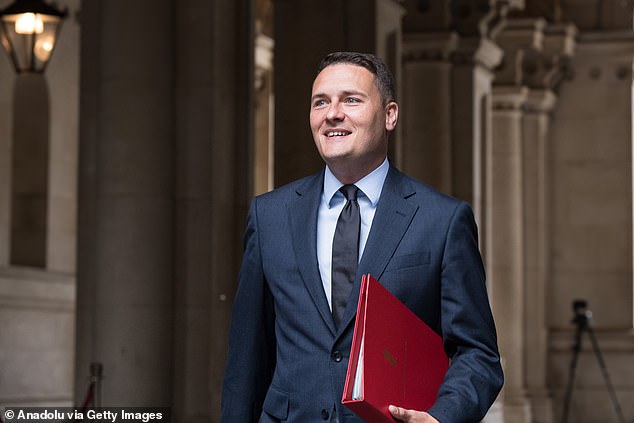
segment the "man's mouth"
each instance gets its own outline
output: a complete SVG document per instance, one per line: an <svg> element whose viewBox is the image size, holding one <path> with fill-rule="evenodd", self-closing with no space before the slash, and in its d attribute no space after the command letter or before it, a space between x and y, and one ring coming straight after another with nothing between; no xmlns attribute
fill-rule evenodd
<svg viewBox="0 0 634 423"><path fill-rule="evenodd" d="M335 130L331 130L325 132L326 137L330 138L335 137L340 137L349 135L351 133L348 131Z"/></svg>

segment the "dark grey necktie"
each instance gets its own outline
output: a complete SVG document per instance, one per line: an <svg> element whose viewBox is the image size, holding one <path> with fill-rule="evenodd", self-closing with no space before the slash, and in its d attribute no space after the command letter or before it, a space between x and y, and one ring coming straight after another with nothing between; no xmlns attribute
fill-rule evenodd
<svg viewBox="0 0 634 423"><path fill-rule="evenodd" d="M358 188L354 185L345 185L339 189L345 196L347 201L338 219L333 240L332 259L332 276L331 281L332 289L331 293L332 311L335 324L338 328L347 303L348 298L352 289L357 268L358 260L360 221L360 213L357 198Z"/></svg>

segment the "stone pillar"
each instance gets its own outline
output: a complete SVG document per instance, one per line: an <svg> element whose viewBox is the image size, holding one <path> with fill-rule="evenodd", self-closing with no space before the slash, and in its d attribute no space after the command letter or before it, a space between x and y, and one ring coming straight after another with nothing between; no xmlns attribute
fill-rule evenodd
<svg viewBox="0 0 634 423"><path fill-rule="evenodd" d="M555 47L560 38L552 37L547 45L544 41L546 23L542 18L508 19L504 28L496 38L505 53L504 61L497 71L494 90L503 93L524 92L527 101L523 105L519 98L509 100L505 94L500 96L500 107L505 108L504 102L521 114L515 103L520 100L521 110L531 112L522 118L519 149L521 180L519 191L521 198L521 215L502 213L510 227L515 227L518 243L521 248L517 255L499 257L496 253L489 256L491 262L503 262L511 271L505 275L503 271L496 279L497 266L493 266L492 278L494 303L503 339L517 337L511 342L501 342L501 347L508 369L504 395L505 417L524 420L553 421L550 397L546 384L547 331L545 321L545 293L547 265L546 208L546 141L548 134L548 115L554 104L554 94L549 90L562 79L558 61L563 52L561 46ZM492 248L500 252L510 240L500 239L496 234L501 226L497 221L495 227L491 227ZM509 277L521 274L520 279L509 279L511 300L499 295L504 276ZM498 183L494 164L492 173L496 178L491 184L497 192L506 185L507 177L502 177ZM532 354L524 354L529 345Z"/></svg>
<svg viewBox="0 0 634 423"><path fill-rule="evenodd" d="M541 51L528 51L523 60L523 81L531 88L525 106L522 134L524 153L525 267L526 345L530 345L532 353L526 356L526 368L531 370L526 373L526 386L531 405L533 422L550 423L554 421L552 393L548 383L548 295L550 276L551 245L550 238L550 202L551 158L550 153L552 146L550 126L557 99L556 93L565 76L570 58L573 54L576 31L573 25L553 24L544 27Z"/></svg>
<svg viewBox="0 0 634 423"><path fill-rule="evenodd" d="M546 304L547 274L549 255L547 202L548 198L548 163L550 114L555 106L556 96L551 90L533 90L528 93L522 125L524 211L525 303L525 344L530 347L531 353L525 356L525 368L531 370L526 372L526 389L531 402L533 422L553 423L551 395L547 385L547 346L548 334L546 322L547 309Z"/></svg>
<svg viewBox="0 0 634 423"><path fill-rule="evenodd" d="M13 113L12 97L15 72L8 56L4 52L0 52L0 266L7 266L9 263L10 251L10 240L11 224L10 220L11 200L11 165L12 149ZM9 3L2 2L0 5L5 8Z"/></svg>
<svg viewBox="0 0 634 423"><path fill-rule="evenodd" d="M273 60L274 42L271 38L261 33L257 33L255 44L255 87L256 91L255 102L255 129L254 152L254 194L260 194L273 189L274 178L274 104L273 71L272 64Z"/></svg>
<svg viewBox="0 0 634 423"><path fill-rule="evenodd" d="M278 186L318 170L322 167L323 163L315 148L309 125L309 111L312 83L319 60L329 52L348 50L376 53L391 67L398 81L400 57L400 25L403 9L396 0L327 0L316 7L313 0L275 0L274 7L275 54L274 58L275 78L275 185ZM315 36L315 28L319 28L320 36Z"/></svg>
<svg viewBox="0 0 634 423"><path fill-rule="evenodd" d="M530 92L525 82L527 70L533 70L527 57L536 57L543 46L544 19L509 19L504 28L497 36L497 41L504 50L504 61L497 71L494 90L494 136L492 153L491 190L492 219L487 233L491 248L487 257L495 310L500 334L500 347L505 365L506 377L503 399L504 416L510 421L527 422L532 421L531 404L527 390L527 374L545 372L543 343L533 343L540 329L544 331L543 320L537 311L544 309L537 304L544 304L538 293L544 289L535 279L538 271L536 244L540 231L536 221L539 207L544 207L540 200L544 201L538 178L545 176L539 173L538 152L540 137L543 144L546 135L543 127L530 125L534 120L522 118ZM539 370L528 367L530 357L532 365L543 365ZM526 354L529 345L536 354ZM542 360L535 360L532 356L540 356Z"/></svg>
<svg viewBox="0 0 634 423"><path fill-rule="evenodd" d="M176 9L176 53L175 132L176 174L174 294L173 419L179 422L210 422L218 419L232 299L235 292L248 204L253 188L252 156L254 87L253 2L210 2L206 0L179 0Z"/></svg>
<svg viewBox="0 0 634 423"><path fill-rule="evenodd" d="M496 34L504 24L509 10L521 6L518 0L507 1L495 0L482 1L472 0L451 0L441 10L436 6L429 8L433 15L441 17L440 22L446 21L445 25L459 35L458 45L452 55L451 92L451 123L452 127L451 142L452 157L451 164L451 194L472 204L481 234L485 230L484 225L487 220L485 203L486 171L486 150L490 147L491 127L491 86L493 78L493 69L502 61L502 51L493 40ZM482 242L481 249L486 250L486 244Z"/></svg>
<svg viewBox="0 0 634 423"><path fill-rule="evenodd" d="M471 203L482 233L486 224L485 211L485 178L487 165L486 150L490 147L491 135L491 91L493 75L492 70L502 59L502 50L488 38L461 39L454 55L451 82L452 151L451 174L452 187L451 194Z"/></svg>
<svg viewBox="0 0 634 423"><path fill-rule="evenodd" d="M524 212L522 140L522 114L521 109L527 95L527 87L493 87L493 133L490 154L491 177L488 189L489 195L490 219L486 235L488 248L486 257L489 283L499 336L499 344L505 372L505 382L503 398L504 417L506 421L527 423L531 421L530 408L525 389L525 360L526 350L524 325L525 321L524 290Z"/></svg>
<svg viewBox="0 0 634 423"><path fill-rule="evenodd" d="M449 58L456 46L458 39L455 33L415 33L405 35L403 41L403 85L407 87L402 96L400 113L401 139L399 164L404 172L426 182L444 192L452 192L452 179L451 106L451 65Z"/></svg>
<svg viewBox="0 0 634 423"><path fill-rule="evenodd" d="M76 266L77 220L77 196L79 133L79 107L80 71L79 67L80 55L80 0L64 0L57 5L68 8L69 15L64 21L55 50L50 62L47 66L45 75L50 90L50 160L47 239L46 248L46 266L49 271L75 274Z"/></svg>
<svg viewBox="0 0 634 423"><path fill-rule="evenodd" d="M530 254L525 225L526 213L526 197L532 194L533 180L526 180L526 173L530 173L533 168L527 168L524 155L525 143L532 142L522 138L522 111L529 92L528 88L524 86L524 58L532 51L541 49L544 21L540 19L509 19L497 39L504 52L504 59L496 74L494 124L495 137L493 142L491 179L492 201L491 220L487 236L490 240L491 249L487 258L492 289L492 294L500 338L500 348L505 366L505 383L503 397L504 417L510 421L531 422L532 416L526 386L527 373L525 367L527 357L526 318L530 305L526 303L526 254ZM508 150L501 150L500 146L508 146Z"/></svg>
<svg viewBox="0 0 634 423"><path fill-rule="evenodd" d="M11 138L13 142L11 166L11 208L10 265L45 268L48 228L50 140L50 98L47 82L42 74L22 74L16 76L13 105L13 132Z"/></svg>
<svg viewBox="0 0 634 423"><path fill-rule="evenodd" d="M173 97L174 61L172 28L173 2L169 0L140 0L132 2L120 0L89 0L82 3L82 30L81 141L79 180L79 205L76 392L77 403L81 403L88 381L89 362L103 363L103 406L170 406L172 398L173 291L172 287L174 235L173 136Z"/></svg>

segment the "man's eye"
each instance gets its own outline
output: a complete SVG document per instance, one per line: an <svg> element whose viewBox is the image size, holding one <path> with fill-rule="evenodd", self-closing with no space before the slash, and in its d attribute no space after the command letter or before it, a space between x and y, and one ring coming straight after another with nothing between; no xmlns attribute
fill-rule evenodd
<svg viewBox="0 0 634 423"><path fill-rule="evenodd" d="M361 101L357 98L353 97L349 97L345 99L344 102L348 104L353 104L358 103Z"/></svg>
<svg viewBox="0 0 634 423"><path fill-rule="evenodd" d="M313 107L321 107L325 105L326 105L326 101L322 99L318 99L320 100L315 100L313 104Z"/></svg>

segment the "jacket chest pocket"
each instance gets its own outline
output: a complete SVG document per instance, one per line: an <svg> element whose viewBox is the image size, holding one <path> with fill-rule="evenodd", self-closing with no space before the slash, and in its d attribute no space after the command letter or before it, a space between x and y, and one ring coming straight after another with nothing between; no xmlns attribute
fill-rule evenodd
<svg viewBox="0 0 634 423"><path fill-rule="evenodd" d="M431 260L431 255L429 251L424 251L416 253L403 255L398 255L393 257L388 264L386 268L386 272L397 270L401 270L405 269L429 264Z"/></svg>

